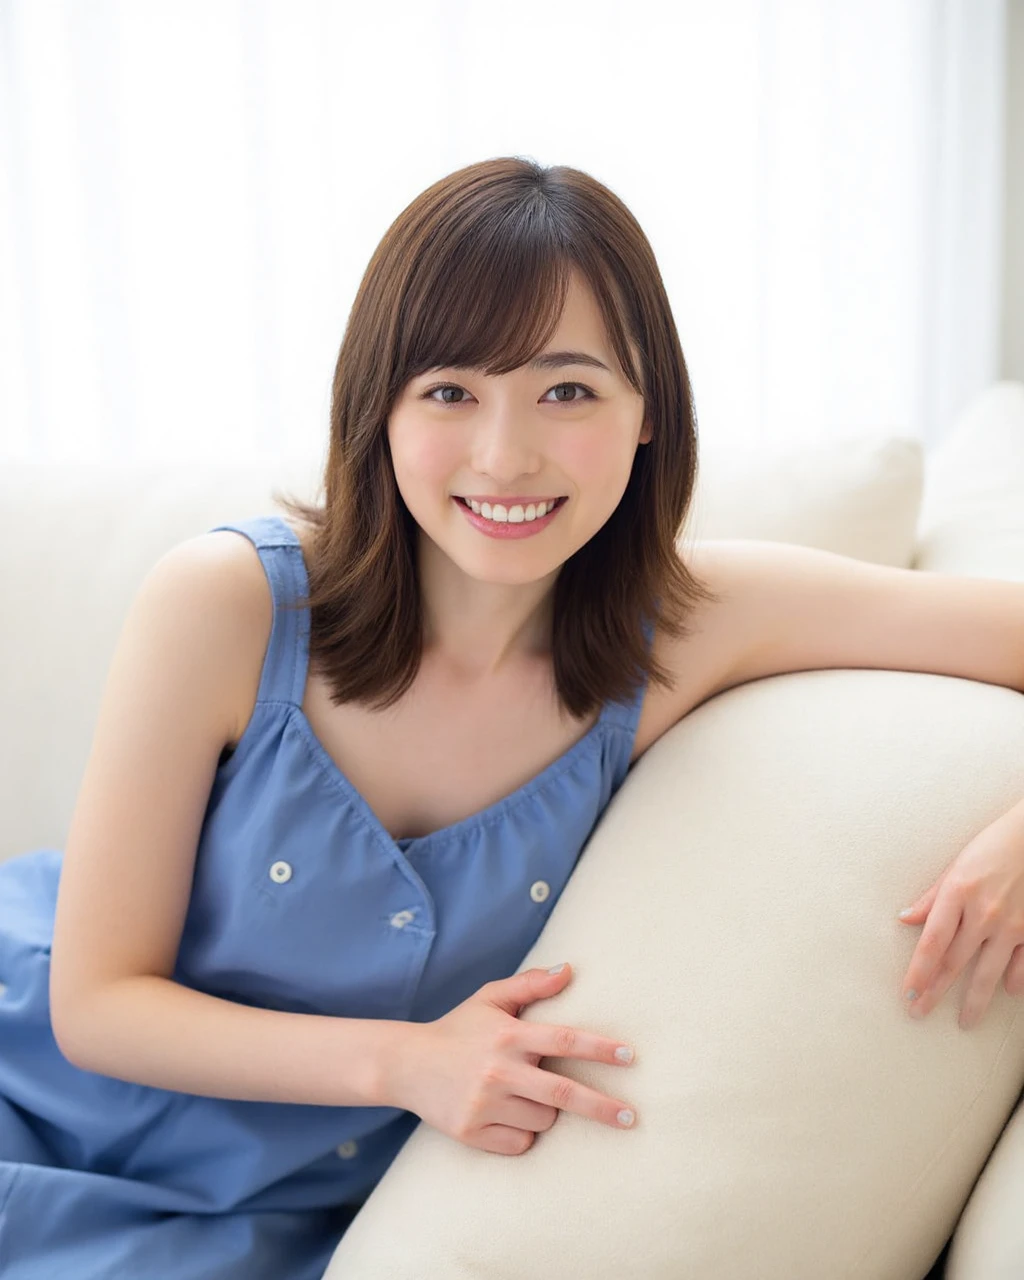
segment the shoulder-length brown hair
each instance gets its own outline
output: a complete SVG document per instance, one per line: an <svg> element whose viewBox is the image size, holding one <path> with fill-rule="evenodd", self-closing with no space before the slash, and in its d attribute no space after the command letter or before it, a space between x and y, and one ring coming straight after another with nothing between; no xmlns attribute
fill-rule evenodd
<svg viewBox="0 0 1024 1280"><path fill-rule="evenodd" d="M327 679L334 704L359 700L382 710L398 700L415 679L422 653L422 611L415 555L417 526L398 492L385 429L391 409L406 382L433 367L471 366L496 376L522 366L546 346L558 325L573 270L581 272L596 296L622 373L641 396L654 438L637 449L627 487L611 518L561 566L554 589L553 673L561 710L581 719L608 700L626 701L644 677L670 687L670 673L651 659L641 625L648 617L675 638L690 634L685 619L700 601L718 599L684 564L676 545L697 478L697 429L688 372L652 246L620 198L585 172L565 166L544 167L521 157L501 157L469 165L432 184L401 213L379 242L358 289L336 363L331 396L329 445L319 506L274 492L274 501L313 527L308 596L296 606L311 608L310 660ZM634 367L629 339L640 352L642 368Z"/></svg>

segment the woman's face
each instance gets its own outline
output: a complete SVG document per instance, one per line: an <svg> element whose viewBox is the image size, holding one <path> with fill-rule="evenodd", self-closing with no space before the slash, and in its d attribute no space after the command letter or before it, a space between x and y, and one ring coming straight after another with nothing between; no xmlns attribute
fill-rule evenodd
<svg viewBox="0 0 1024 1280"><path fill-rule="evenodd" d="M637 446L652 438L644 417L644 402L620 372L608 343L600 311L587 285L574 273L561 321L544 354L567 352L584 353L607 367L600 368L563 357L551 368L524 367L496 377L468 370L436 369L410 380L397 399L388 420L388 437L398 490L421 530L469 576L492 583L514 584L535 581L552 573L592 537L611 516L625 491ZM567 499L532 537L495 538L475 527L461 498L504 503L507 510L518 500ZM437 389L446 382L456 390Z"/></svg>

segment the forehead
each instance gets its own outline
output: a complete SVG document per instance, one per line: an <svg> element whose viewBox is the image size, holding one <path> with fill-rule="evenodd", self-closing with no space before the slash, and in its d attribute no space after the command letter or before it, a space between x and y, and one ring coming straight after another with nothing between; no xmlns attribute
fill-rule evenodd
<svg viewBox="0 0 1024 1280"><path fill-rule="evenodd" d="M603 316L595 296L587 283L576 270L570 276L565 303L549 347L555 349L575 349L593 353L611 367L614 363Z"/></svg>

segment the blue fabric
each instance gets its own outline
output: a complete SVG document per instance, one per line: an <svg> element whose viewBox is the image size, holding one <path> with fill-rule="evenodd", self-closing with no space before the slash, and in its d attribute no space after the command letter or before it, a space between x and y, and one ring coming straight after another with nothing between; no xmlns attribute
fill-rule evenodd
<svg viewBox="0 0 1024 1280"><path fill-rule="evenodd" d="M516 973L555 905L592 830L628 770L644 687L627 704L607 703L591 731L510 796L431 835L395 842L323 748L301 710L308 660L309 612L279 609L309 589L300 543L284 519L270 514L226 526L253 541L273 590L274 619L256 705L244 737L216 772L198 844L194 885L174 977L189 987L250 1006L345 1017L429 1021L454 1008L486 982ZM318 1280L345 1228L419 1122L415 1113L388 1107L332 1107L225 1100L143 1086L81 1070L63 1059L49 1028L48 981L53 918L62 854L42 847L0 864L0 1078L0 1275L5 1280L215 1280Z"/></svg>

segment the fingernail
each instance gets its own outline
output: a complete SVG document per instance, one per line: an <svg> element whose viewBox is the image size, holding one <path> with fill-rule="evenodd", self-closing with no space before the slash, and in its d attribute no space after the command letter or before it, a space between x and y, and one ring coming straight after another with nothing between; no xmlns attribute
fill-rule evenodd
<svg viewBox="0 0 1024 1280"><path fill-rule="evenodd" d="M905 994L905 999L909 1001L914 1001L917 997L917 992L913 989L909 989Z"/></svg>
<svg viewBox="0 0 1024 1280"><path fill-rule="evenodd" d="M564 961L562 964L552 967L547 970L549 974L557 974L563 971L565 967Z"/></svg>
<svg viewBox="0 0 1024 1280"><path fill-rule="evenodd" d="M913 913L913 908L907 908L899 911L899 918L905 918Z"/></svg>
<svg viewBox="0 0 1024 1280"><path fill-rule="evenodd" d="M617 1119L620 1124L625 1127L631 1126L634 1122L635 1116L633 1110L623 1109L618 1112Z"/></svg>
<svg viewBox="0 0 1024 1280"><path fill-rule="evenodd" d="M617 1060L626 1063L632 1062L634 1056L632 1048L621 1046L616 1048L614 1055Z"/></svg>

